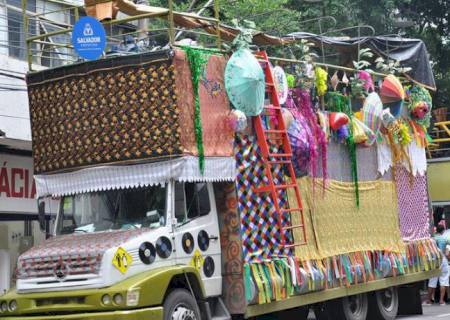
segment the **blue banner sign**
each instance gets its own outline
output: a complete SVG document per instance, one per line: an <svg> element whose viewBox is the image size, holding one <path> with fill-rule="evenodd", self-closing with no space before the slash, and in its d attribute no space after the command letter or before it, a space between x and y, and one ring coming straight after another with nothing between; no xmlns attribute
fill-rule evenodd
<svg viewBox="0 0 450 320"><path fill-rule="evenodd" d="M83 17L78 20L74 26L72 34L72 44L75 50L79 56L88 60L94 60L99 58L102 54L105 48L106 44L106 35L105 30L103 26L99 21L92 17Z"/></svg>

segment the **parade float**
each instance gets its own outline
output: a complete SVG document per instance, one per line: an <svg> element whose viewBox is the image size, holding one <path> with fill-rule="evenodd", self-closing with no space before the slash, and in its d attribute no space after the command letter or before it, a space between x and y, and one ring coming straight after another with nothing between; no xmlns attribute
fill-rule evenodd
<svg viewBox="0 0 450 320"><path fill-rule="evenodd" d="M231 51L176 45L171 34L171 46L159 50L101 58L30 73L27 77L33 145L34 168L37 193L41 200L48 196L59 201L59 211L48 240L18 257L16 288L0 298L0 319L216 319L249 318L269 313L276 317L306 319L310 306L321 319L394 319L399 307L401 286L431 278L439 273L440 253L430 235L430 214L427 193L425 149L432 102L428 90L435 86L422 41L401 39L416 49L416 61L402 60L402 66L417 65L406 76L335 65L269 57L264 50L252 50L245 43ZM218 20L118 1L111 5L139 18L164 17L175 26L201 28L225 41L234 40L240 31L220 24ZM253 43L258 46L284 45L305 39L354 50L357 39L345 41L298 33L281 39L253 32ZM365 44L376 56L391 58L377 43L378 37L370 37ZM97 15L110 3L88 4L87 13ZM46 226L46 208L42 201L39 207L42 226ZM383 38L383 43L396 42L396 38Z"/></svg>

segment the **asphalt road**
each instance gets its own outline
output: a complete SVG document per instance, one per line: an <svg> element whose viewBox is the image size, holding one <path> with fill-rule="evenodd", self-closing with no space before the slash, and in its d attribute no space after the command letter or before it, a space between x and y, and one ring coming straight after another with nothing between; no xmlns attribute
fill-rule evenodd
<svg viewBox="0 0 450 320"><path fill-rule="evenodd" d="M405 316L399 316L398 319L401 320L450 320L450 305L442 306L440 306L436 304L437 305L429 306L423 306L423 315ZM314 315L311 311L308 318L308 320L313 320L315 319Z"/></svg>
<svg viewBox="0 0 450 320"><path fill-rule="evenodd" d="M412 320L429 320L433 319L440 320L450 320L450 305L442 306L440 306L436 304L437 305L429 306L423 306L423 315L407 316L399 316L398 319L407 320L405 319Z"/></svg>

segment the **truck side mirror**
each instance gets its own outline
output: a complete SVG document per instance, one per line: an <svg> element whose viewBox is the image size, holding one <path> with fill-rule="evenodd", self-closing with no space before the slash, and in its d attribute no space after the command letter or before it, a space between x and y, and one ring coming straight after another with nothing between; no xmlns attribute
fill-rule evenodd
<svg viewBox="0 0 450 320"><path fill-rule="evenodd" d="M46 227L45 210L45 201L41 200L37 200L40 201L38 205L38 220L39 222L40 230L44 232L46 231Z"/></svg>

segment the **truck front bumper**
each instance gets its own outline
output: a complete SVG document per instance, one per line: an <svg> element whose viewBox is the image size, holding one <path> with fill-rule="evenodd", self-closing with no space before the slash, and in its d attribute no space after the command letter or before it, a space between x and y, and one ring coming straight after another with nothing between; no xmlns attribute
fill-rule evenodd
<svg viewBox="0 0 450 320"><path fill-rule="evenodd" d="M153 307L151 308L147 308L132 310L116 311L96 312L82 313L78 313L67 315L43 315L39 316L27 315L22 315L7 317L1 317L0 315L0 320L144 320L163 320L163 307Z"/></svg>

